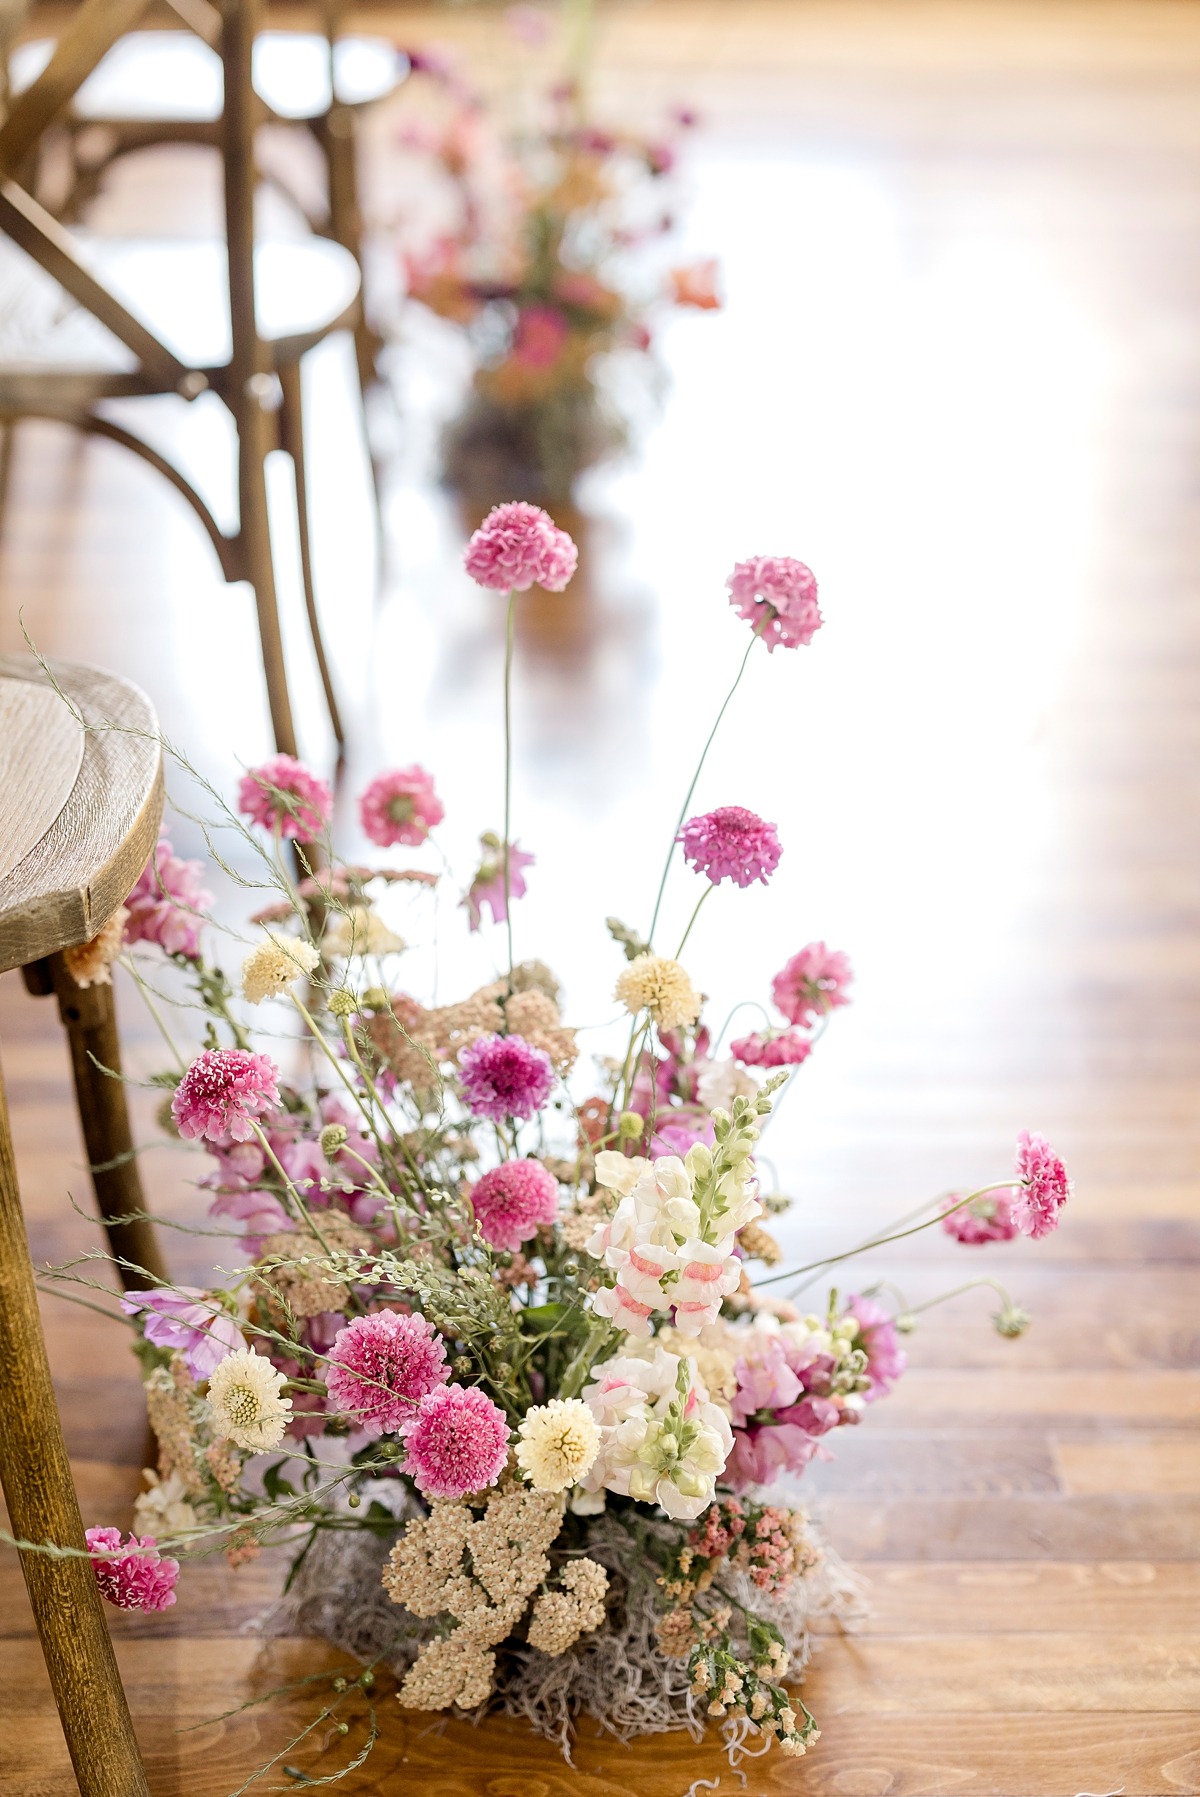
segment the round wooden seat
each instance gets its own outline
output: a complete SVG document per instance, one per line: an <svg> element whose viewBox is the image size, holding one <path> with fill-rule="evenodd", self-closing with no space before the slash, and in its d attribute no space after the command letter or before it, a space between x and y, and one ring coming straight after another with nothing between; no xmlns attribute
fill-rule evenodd
<svg viewBox="0 0 1200 1797"><path fill-rule="evenodd" d="M145 694L128 682L84 664L54 663L53 681L33 656L0 656L0 971L26 965L95 937L129 893L154 850L162 809L162 770L157 718Z"/></svg>
<svg viewBox="0 0 1200 1797"><path fill-rule="evenodd" d="M220 56L193 33L172 31L131 32L115 44L80 88L71 107L76 120L99 124L157 120L202 124L218 121L224 104ZM365 106L386 97L408 73L408 58L385 39L357 36L340 37L333 46L333 80L330 84L330 47L325 37L310 33L263 32L253 47L254 90L275 115L293 122L310 122L325 116L333 105ZM12 89L17 94L34 81L47 64L54 47L52 39L23 43L11 58Z"/></svg>

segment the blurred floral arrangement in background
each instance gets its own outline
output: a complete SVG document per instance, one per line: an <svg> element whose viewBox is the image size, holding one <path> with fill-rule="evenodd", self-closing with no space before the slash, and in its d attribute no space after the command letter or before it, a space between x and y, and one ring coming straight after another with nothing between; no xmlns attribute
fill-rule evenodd
<svg viewBox="0 0 1200 1797"><path fill-rule="evenodd" d="M622 448L629 428L629 406L613 392L614 368L637 369L638 395L652 393L660 378L653 354L654 331L672 308L716 309L721 304L716 260L671 265L669 251L679 200L672 188L682 138L697 122L688 107L677 107L650 132L611 126L593 117L587 89L592 6L566 4L555 13L528 5L507 9L513 80L484 94L467 83L452 60L427 48L409 51L412 73L405 95L409 116L397 133L388 198L407 296L465 332L474 369L469 401L444 434L443 453L448 481L470 497L565 503L581 471ZM543 50L555 63L555 73L542 81Z"/></svg>
<svg viewBox="0 0 1200 1797"><path fill-rule="evenodd" d="M135 1336L158 1453L127 1540L113 1527L88 1532L100 1590L116 1606L155 1611L174 1603L180 1562L222 1551L235 1566L275 1543L293 1550L286 1595L266 1627L318 1631L359 1658L359 1672L330 1681L322 1721L356 1700L367 1738L348 1763L360 1765L375 1738L381 1668L408 1710L504 1708L569 1748L577 1716L589 1713L618 1735L715 1726L733 1759L770 1747L803 1754L817 1727L795 1692L815 1616L853 1617L857 1588L804 1511L796 1481L842 1428L857 1426L902 1375L917 1309L827 1283L846 1260L921 1228L940 1227L967 1244L1049 1233L1070 1190L1063 1166L1040 1136L1021 1136L1015 1171L977 1192L942 1198L841 1252L790 1265L768 1225L788 1201L760 1187L760 1136L852 986L848 958L816 940L783 958L760 1029L723 1045L685 960L693 922L715 892L772 880L783 852L775 826L740 805L691 813L707 745L684 798L645 935L610 917L616 1051L586 1063L551 969L513 954L513 906L534 856L518 849L512 827L510 706L514 608L532 585L562 594L575 570L575 544L537 507L512 503L492 513L467 547L467 572L507 601L503 823L460 899L466 929L494 931L496 979L447 1001L409 989L393 912L401 902L419 930L446 872L391 859L402 848L419 862L444 814L431 776L417 765L380 773L360 796L359 821L381 858L360 866L334 854L330 787L287 755L250 770L214 824L250 838L265 893L235 981L214 954L204 871L162 843L113 931L75 956L77 980L107 979L118 954L152 1003L175 1063L162 1073L165 1127L204 1152L212 1222L235 1237L234 1262L199 1287L145 1285L120 1300ZM779 556L739 563L727 591L750 637L718 724L753 653L809 646L822 623L812 572ZM681 862L698 884L690 922L670 955L658 941L665 888ZM204 1024L203 1048L184 1052L162 1002L171 983ZM54 1273L63 1292L114 1293L77 1262ZM992 1281L1001 1298L995 1327L1018 1336L1029 1320ZM785 1294L825 1280L823 1296L801 1307Z"/></svg>

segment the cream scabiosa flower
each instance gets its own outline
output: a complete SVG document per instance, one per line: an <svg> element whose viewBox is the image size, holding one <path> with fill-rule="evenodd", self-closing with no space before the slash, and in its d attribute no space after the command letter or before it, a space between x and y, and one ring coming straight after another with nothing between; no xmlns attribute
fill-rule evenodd
<svg viewBox="0 0 1200 1797"><path fill-rule="evenodd" d="M249 1349L230 1353L217 1365L210 1377L208 1395L210 1418L214 1435L250 1452L265 1452L279 1445L292 1412L292 1400L279 1395L286 1378L264 1357Z"/></svg>
<svg viewBox="0 0 1200 1797"><path fill-rule="evenodd" d="M551 1399L546 1404L532 1408L520 1424L516 1454L517 1462L532 1486L541 1491L562 1491L582 1478L591 1470L600 1446L600 1428L589 1406L580 1399Z"/></svg>
<svg viewBox="0 0 1200 1797"><path fill-rule="evenodd" d="M268 997L281 995L300 975L310 975L319 964L319 952L310 944L298 939L268 934L244 961L242 975L242 991L249 1004L258 1004Z"/></svg>
<svg viewBox="0 0 1200 1797"><path fill-rule="evenodd" d="M628 965L617 981L615 995L634 1016L645 1009L660 1029L671 1030L694 1023L699 1015L702 1001L684 968L674 959L643 953Z"/></svg>

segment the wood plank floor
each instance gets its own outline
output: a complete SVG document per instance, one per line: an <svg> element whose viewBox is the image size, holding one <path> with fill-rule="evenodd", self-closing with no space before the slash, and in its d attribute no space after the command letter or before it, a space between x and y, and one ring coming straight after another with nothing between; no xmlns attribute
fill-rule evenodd
<svg viewBox="0 0 1200 1797"><path fill-rule="evenodd" d="M811 1479L832 1540L869 1580L872 1613L861 1634L824 1640L805 1689L824 1735L806 1762L765 1759L743 1767L751 1797L1171 1797L1200 1792L1200 543L1200 8L1189 1L650 0L616 10L602 45L601 98L620 109L694 96L709 122L695 149L689 244L725 256L728 310L663 332L673 389L637 460L588 492L584 578L571 606L530 606L518 644L520 833L541 855L520 928L567 979L574 1016L603 1017L608 970L579 969L578 917L645 908L639 843L658 844L735 639L719 601L728 562L758 550L803 554L820 572L829 627L801 671L757 668L705 791L777 816L788 853L773 889L697 929L704 976L720 1000L744 996L725 966L748 965L758 988L798 942L821 934L852 952L860 986L772 1140L780 1186L799 1195L788 1244L824 1251L952 1183L1002 1174L1018 1127L1042 1128L1070 1158L1078 1194L1056 1238L974 1257L920 1237L870 1264L917 1303L979 1270L1003 1279L1036 1316L1024 1341L997 1339L977 1293L930 1313L899 1388ZM34 425L18 432L0 546L0 644L89 658L139 678L203 773L222 782L264 748L265 730L246 596L222 587L196 528L151 474L113 449ZM455 568L462 520L431 480L421 432L390 417L383 564L377 572L346 346L331 344L310 370L318 570L354 726L353 773L416 758L438 768L453 831L469 844L491 755L500 633ZM196 1727L332 1660L321 1645L255 1635L279 1568L198 1568L167 1615L112 1622L156 1797L229 1797L260 1760L281 1756L259 1788L299 1788L284 1765L323 1777L364 1742L362 1705L292 1748L314 1705L265 1706ZM742 1781L674 1737L629 1751L585 1736L574 1769L516 1727L405 1720L380 1681L380 1746L345 1789L461 1797L682 1797L696 1778ZM57 1261L95 1246L66 1084L67 1060L48 1007L0 981L0 1036L36 1259ZM86 1518L125 1525L147 1449L139 1383L123 1335L51 1299L46 1324ZM0 1791L62 1797L74 1789L16 1565L0 1557ZM102 203L102 221L203 221L216 191L201 158L131 162ZM362 16L406 38L494 46L497 21L479 9L375 7ZM161 1146L146 1161L155 1206L183 1222L203 1214L183 1161ZM386 214L389 116L372 125L372 205ZM123 994L134 1070L152 1070L157 1050ZM202 1242L170 1240L181 1277L203 1277ZM205 422L201 449L219 473L221 441ZM299 688L313 690L294 629Z"/></svg>

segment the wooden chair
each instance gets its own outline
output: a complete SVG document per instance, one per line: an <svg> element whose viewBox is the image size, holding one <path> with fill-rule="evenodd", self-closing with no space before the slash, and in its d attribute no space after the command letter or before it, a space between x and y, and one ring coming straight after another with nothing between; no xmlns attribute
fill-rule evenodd
<svg viewBox="0 0 1200 1797"><path fill-rule="evenodd" d="M135 883L155 846L162 807L161 759L154 712L137 688L97 670L65 663L53 669L58 691L33 657L0 658L0 971L22 966L34 990L55 990L71 1042L77 1094L90 1162L106 1170L94 1176L98 1200L112 1218L143 1208L121 1084L88 1061L89 1050L113 1072L119 1071L111 986L75 987L61 952L96 936ZM0 1476L16 1539L84 1550L85 1538L48 1365L3 1089L0 1079ZM87 1559L25 1552L22 1567L75 1774L84 1797L147 1797L148 1788L92 1568ZM161 1277L162 1271L148 1222L111 1224L113 1251Z"/></svg>
<svg viewBox="0 0 1200 1797"><path fill-rule="evenodd" d="M15 100L0 130L0 230L14 245L0 265L0 420L46 417L119 443L148 461L188 500L210 536L226 581L247 580L254 592L272 724L277 747L294 755L297 746L280 631L266 499L265 458L274 447L288 452L295 473L302 581L313 648L339 747L344 735L318 617L310 551L300 375L303 355L334 330L354 327L360 314L360 276L355 258L339 244L315 238L255 246L253 133L259 110L250 79L258 0L221 0L221 47L225 97L220 126L225 178L226 243L89 238L65 230L18 179L40 139L114 42L141 14L149 0L84 0L39 78ZM110 399L169 394L189 400L214 392L231 412L237 433L238 523L227 532L181 468L105 411Z"/></svg>

